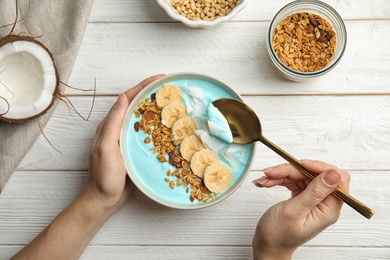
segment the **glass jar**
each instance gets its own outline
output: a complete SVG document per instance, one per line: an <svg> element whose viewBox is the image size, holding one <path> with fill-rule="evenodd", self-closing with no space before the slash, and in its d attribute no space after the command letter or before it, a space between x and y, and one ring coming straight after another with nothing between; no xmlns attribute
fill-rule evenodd
<svg viewBox="0 0 390 260"><path fill-rule="evenodd" d="M342 58L346 47L347 39L347 35L345 25L341 17L334 8L321 1L313 0L297 0L286 5L277 13L271 22L266 37L266 46L271 59L278 70L284 77L290 80L300 82L311 80L325 74L334 68ZM318 15L328 21L336 35L336 45L334 55L333 57L327 65L321 69L311 72L303 72L293 69L282 62L277 55L273 46L273 38L276 26L286 17L296 13L306 13Z"/></svg>

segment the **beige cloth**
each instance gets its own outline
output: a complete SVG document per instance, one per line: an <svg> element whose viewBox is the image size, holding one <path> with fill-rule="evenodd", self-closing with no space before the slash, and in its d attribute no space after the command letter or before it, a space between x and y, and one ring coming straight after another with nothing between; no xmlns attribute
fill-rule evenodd
<svg viewBox="0 0 390 260"><path fill-rule="evenodd" d="M41 42L52 52L59 74L60 80L64 82L68 81L79 49L89 16L93 2L93 0L18 0L19 6L19 17L16 29L14 33L19 34L35 36L43 36L36 39ZM11 124L0 121L0 193L6 183L20 162L39 136L41 134L35 120L20 124ZM11 23L15 20L16 8L16 0L0 0L0 26L6 25ZM39 119L42 125L46 125L56 106L55 104L48 112ZM4 36L8 34L12 26L8 26L0 29L0 35Z"/></svg>

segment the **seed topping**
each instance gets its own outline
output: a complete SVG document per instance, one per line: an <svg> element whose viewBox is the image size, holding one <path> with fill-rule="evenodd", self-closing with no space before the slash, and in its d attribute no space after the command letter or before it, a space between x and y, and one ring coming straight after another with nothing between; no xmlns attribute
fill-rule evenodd
<svg viewBox="0 0 390 260"><path fill-rule="evenodd" d="M182 15L186 17L191 20L213 20L219 17L227 15L237 4L238 0L171 0L172 6Z"/></svg>

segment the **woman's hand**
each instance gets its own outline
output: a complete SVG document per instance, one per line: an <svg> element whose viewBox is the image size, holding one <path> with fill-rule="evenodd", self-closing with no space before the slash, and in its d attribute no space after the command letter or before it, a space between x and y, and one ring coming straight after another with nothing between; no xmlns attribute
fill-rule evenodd
<svg viewBox="0 0 390 260"><path fill-rule="evenodd" d="M348 192L349 188L350 177L349 173L334 166L318 161L302 160L302 165L307 169L320 175L312 181L301 173L290 164L284 164L268 168L264 170L265 176L253 182L257 187L266 187L283 186L291 191L291 198L275 205L266 211L259 221L256 230L253 241L253 245L254 259L290 259L294 251L300 246L317 235L326 228L338 220L343 202L334 196L329 194L339 185L344 191Z"/></svg>
<svg viewBox="0 0 390 260"><path fill-rule="evenodd" d="M129 104L138 93L146 86L150 83L163 76L157 75L148 78L119 96L116 102L108 113L98 126L92 145L90 152L89 175L85 186L82 195L90 197L95 204L106 211L113 213L123 205L130 195L132 183L127 176L123 158L120 151L119 144L120 133L127 109Z"/></svg>
<svg viewBox="0 0 390 260"><path fill-rule="evenodd" d="M96 135L94 139L90 153L90 169L87 181L79 197L58 215L39 235L17 254L12 259L79 259L81 255L96 233L110 216L125 203L130 194L131 188L131 183L127 176L123 159L120 152L119 143L120 132L128 106L132 100L143 87L162 76L158 75L149 78L143 81L131 89L120 95L115 103L109 112L97 128Z"/></svg>

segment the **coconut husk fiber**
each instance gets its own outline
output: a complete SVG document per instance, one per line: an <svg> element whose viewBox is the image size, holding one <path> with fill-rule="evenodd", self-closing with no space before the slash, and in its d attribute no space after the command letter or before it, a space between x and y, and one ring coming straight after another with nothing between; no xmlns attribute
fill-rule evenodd
<svg viewBox="0 0 390 260"><path fill-rule="evenodd" d="M93 0L79 0L75 1L65 0L41 0L37 1L31 0L18 0L19 18L13 34L19 34L33 36L39 36L38 40L44 44L52 53L59 73L59 77L62 82L68 82L84 33L88 20L93 2ZM25 155L32 146L41 133L35 119L21 124L12 124L0 121L0 193L11 176ZM11 24L15 21L16 7L16 0L0 0L0 26ZM56 103L47 113L38 119L44 127L55 109ZM5 36L10 32L12 25L6 27L0 28L0 35Z"/></svg>

